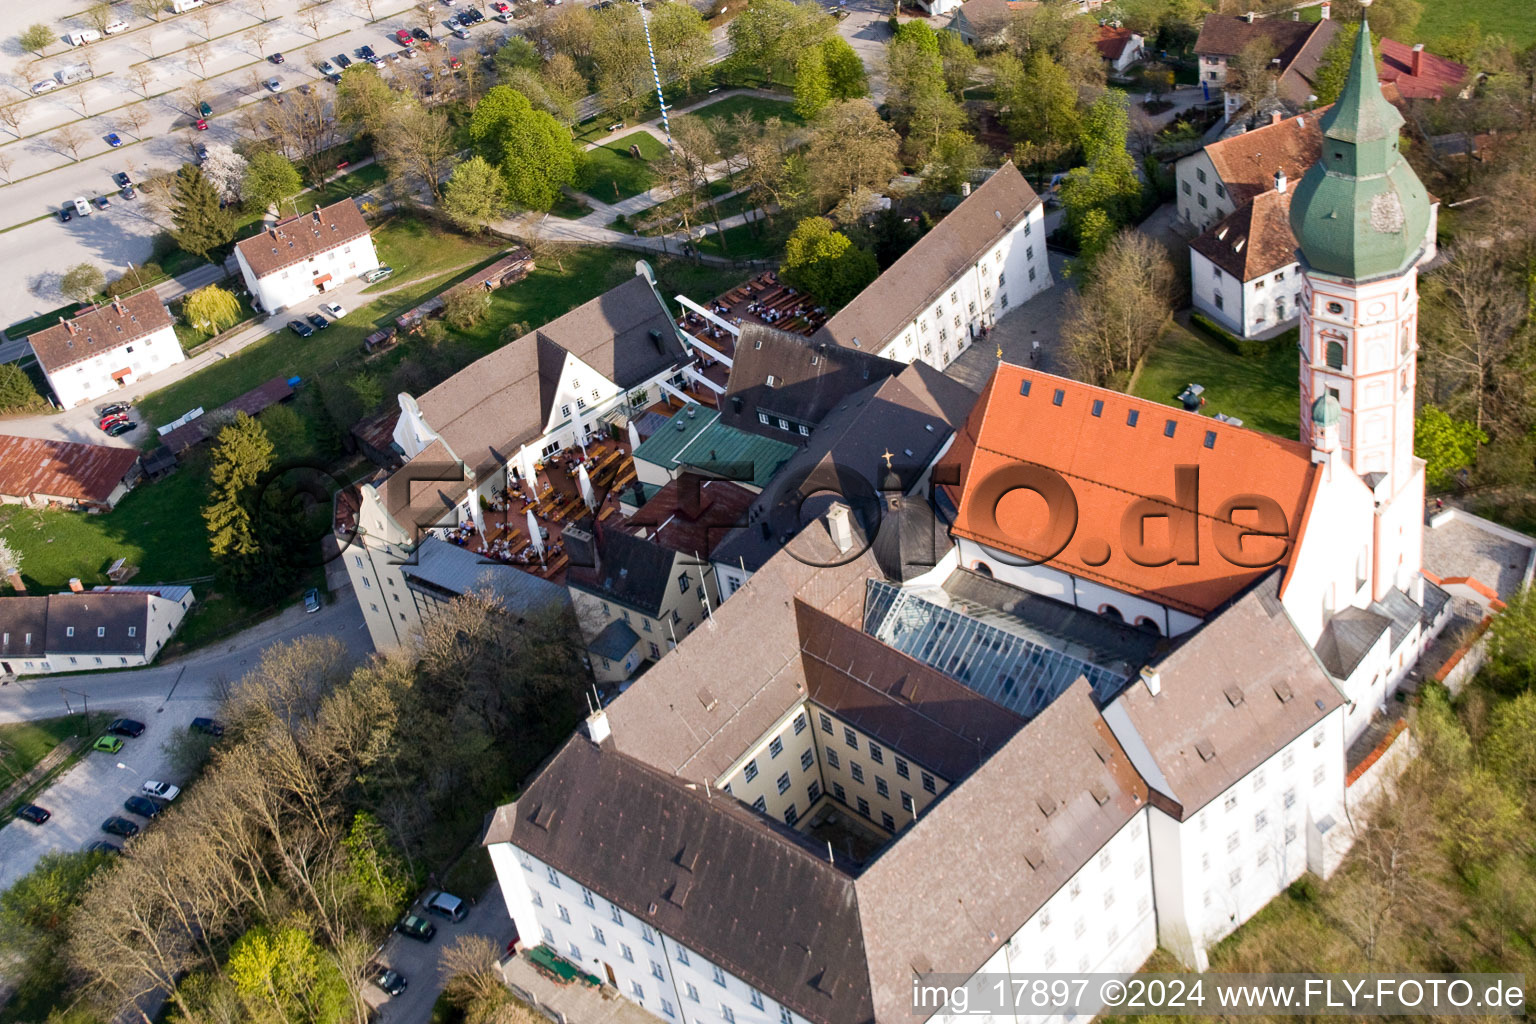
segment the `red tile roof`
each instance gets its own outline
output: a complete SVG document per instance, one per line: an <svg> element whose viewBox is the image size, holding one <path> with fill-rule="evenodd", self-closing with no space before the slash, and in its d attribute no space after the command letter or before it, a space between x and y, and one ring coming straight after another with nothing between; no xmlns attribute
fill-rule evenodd
<svg viewBox="0 0 1536 1024"><path fill-rule="evenodd" d="M369 234L369 229L354 200L348 198L323 208L278 222L260 234L236 243L237 247L258 279L269 276L286 267L306 262L311 257L337 248L355 239Z"/></svg>
<svg viewBox="0 0 1536 1024"><path fill-rule="evenodd" d="M1240 206L1259 194L1273 189L1273 175L1277 169L1283 170L1293 184L1299 182L1306 171L1320 159L1322 138L1318 122L1328 106L1211 143L1204 150L1236 206Z"/></svg>
<svg viewBox="0 0 1536 1024"><path fill-rule="evenodd" d="M30 335L28 339L39 361L45 370L52 372L126 345L172 324L172 320L162 300L152 289L99 306L80 311L71 319Z"/></svg>
<svg viewBox="0 0 1536 1024"><path fill-rule="evenodd" d="M1413 46L1382 37L1380 44L1379 76L1382 83L1393 83L1403 99L1440 99L1451 89L1461 85L1466 80L1469 70L1467 66L1425 51L1419 51L1419 70L1415 74Z"/></svg>
<svg viewBox="0 0 1536 1024"><path fill-rule="evenodd" d="M1220 509L1227 500L1251 494L1273 500L1286 518L1286 546L1278 560L1258 540L1245 541L1241 550L1272 564L1288 562L1305 509L1313 467L1308 446L1126 395L1002 363L944 463L960 471L954 534L1195 615L1206 615L1270 568L1234 566L1216 547L1231 551L1230 523L1253 523L1252 513ZM1193 511L1199 516L1194 564L1140 565L1128 555L1122 529L1133 501L1149 497L1146 542L1155 549L1166 545L1169 519L1157 517L1158 510ZM1014 477L1032 467L1048 468L1064 480L1076 502L1078 523L1062 551L1052 556L1041 525L1045 504L1026 490L998 490L1022 486ZM1181 505L1175 486L1175 467L1192 466L1198 470L1197 503Z"/></svg>
<svg viewBox="0 0 1536 1024"><path fill-rule="evenodd" d="M673 551L707 558L712 555L716 546L737 527L745 524L747 512L757 494L731 481L703 478L690 471L664 485L638 512L621 524L626 530L644 535L658 544Z"/></svg>
<svg viewBox="0 0 1536 1024"><path fill-rule="evenodd" d="M112 493L139 461L137 449L0 435L0 496L25 500L38 496L69 499L79 502L106 505Z"/></svg>
<svg viewBox="0 0 1536 1024"><path fill-rule="evenodd" d="M1118 60L1131 40L1133 34L1130 29L1104 25L1099 27L1095 43L1101 55L1105 60L1114 61Z"/></svg>
<svg viewBox="0 0 1536 1024"><path fill-rule="evenodd" d="M1289 225L1288 214L1291 191L1279 192L1271 188L1214 225L1191 243L1191 247L1223 270L1245 283L1296 262L1296 242Z"/></svg>

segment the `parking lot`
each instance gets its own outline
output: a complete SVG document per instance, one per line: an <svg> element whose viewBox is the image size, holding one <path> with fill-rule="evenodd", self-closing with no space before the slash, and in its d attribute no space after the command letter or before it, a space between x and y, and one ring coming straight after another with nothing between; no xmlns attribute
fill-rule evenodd
<svg viewBox="0 0 1536 1024"><path fill-rule="evenodd" d="M379 1011L378 1021L382 1024L419 1024L431 1018L433 1005L445 979L440 977L440 958L443 950L464 935L483 935L492 938L502 950L512 938L514 930L498 885L481 895L462 921L453 923L434 915L428 919L438 928L435 937L425 943L393 933L376 958L382 964L398 971L407 981L407 990L398 996L390 997L374 986L369 986L365 997L371 1006ZM419 905L411 912L422 914ZM469 894L456 894L466 898Z"/></svg>

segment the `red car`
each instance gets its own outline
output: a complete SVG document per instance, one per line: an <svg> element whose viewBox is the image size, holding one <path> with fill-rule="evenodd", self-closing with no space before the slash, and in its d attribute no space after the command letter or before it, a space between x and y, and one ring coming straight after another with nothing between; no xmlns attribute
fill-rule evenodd
<svg viewBox="0 0 1536 1024"><path fill-rule="evenodd" d="M101 418L98 423L99 429L106 431L114 425L118 423L126 421L128 417L126 413L119 412L107 415Z"/></svg>
<svg viewBox="0 0 1536 1024"><path fill-rule="evenodd" d="M208 130L208 124L206 119L198 119L196 122L196 129L200 131L204 131Z"/></svg>
<svg viewBox="0 0 1536 1024"><path fill-rule="evenodd" d="M413 42L413 35L407 30L401 29L394 34L397 41L403 46L410 46Z"/></svg>
<svg viewBox="0 0 1536 1024"><path fill-rule="evenodd" d="M510 8L508 4L498 0L489 4L490 8L497 13L505 13L509 12Z"/></svg>
<svg viewBox="0 0 1536 1024"><path fill-rule="evenodd" d="M461 69L463 65L462 59L453 56L448 62L449 69L456 70Z"/></svg>

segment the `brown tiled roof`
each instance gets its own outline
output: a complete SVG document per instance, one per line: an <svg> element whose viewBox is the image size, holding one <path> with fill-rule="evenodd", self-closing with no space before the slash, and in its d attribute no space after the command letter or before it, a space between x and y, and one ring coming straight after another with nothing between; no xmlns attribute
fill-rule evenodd
<svg viewBox="0 0 1536 1024"><path fill-rule="evenodd" d="M951 788L864 871L855 886L876 1018L882 1021L911 1020L913 974L919 968L965 976L977 970L1147 803L1147 788L1096 710L1088 684L1080 678L961 784Z"/></svg>
<svg viewBox="0 0 1536 1024"><path fill-rule="evenodd" d="M594 564L579 565L574 554L566 575L567 585L654 617L660 614L681 555L655 542L597 523L595 531L597 558ZM692 559L686 555L685 566Z"/></svg>
<svg viewBox="0 0 1536 1024"><path fill-rule="evenodd" d="M558 869L643 922L672 937L816 1024L874 1024L854 880L842 865L785 826L761 816L726 794L709 794L701 783L656 770L606 742L600 749L580 734L571 738L514 803L497 809L484 839L487 844L510 842ZM633 693L660 673L653 671L627 692Z"/></svg>
<svg viewBox="0 0 1536 1024"><path fill-rule="evenodd" d="M999 238L1016 226L1041 201L1011 161L1006 163L816 333L815 340L877 352L909 325L964 270L979 260ZM967 9L980 0L968 0Z"/></svg>
<svg viewBox="0 0 1536 1024"><path fill-rule="evenodd" d="M48 596L17 595L0 597L0 658L40 658L46 654L46 636Z"/></svg>
<svg viewBox="0 0 1536 1024"><path fill-rule="evenodd" d="M745 522L746 514L756 496L753 492L731 481L704 478L692 472L687 471L667 482L647 503L621 525L628 530L641 530L656 543L671 550L707 558L729 533Z"/></svg>
<svg viewBox="0 0 1536 1024"><path fill-rule="evenodd" d="M39 362L46 371L52 372L125 345L172 324L172 319L159 296L151 289L78 314L69 321L32 334L28 338Z"/></svg>
<svg viewBox="0 0 1536 1024"><path fill-rule="evenodd" d="M1282 18L1255 18L1251 23L1242 15L1208 14L1205 19L1195 45L1195 53L1202 55L1236 57L1253 41L1266 40L1274 49L1279 62L1280 77L1278 85L1279 94L1298 103L1305 103L1324 51L1339 29L1339 23L1328 19L1313 23Z"/></svg>
<svg viewBox="0 0 1536 1024"><path fill-rule="evenodd" d="M113 593L92 592L48 595L46 645L48 653L121 654L144 652L146 648L149 606L155 595L144 592ZM98 628L106 632L98 636Z"/></svg>
<svg viewBox="0 0 1536 1024"><path fill-rule="evenodd" d="M1229 496L1263 494L1275 502L1286 517L1287 541L1278 563L1288 562L1305 511L1315 470L1308 446L1138 398L1003 363L944 462L959 470L958 509L952 533L1025 558L1041 558L1042 533L1027 504L1012 506L997 489L1022 467L1045 466L1067 482L1078 506L1077 537L1100 540L1102 547L1075 541L1045 562L1070 574L1203 617L1265 572L1232 565L1217 551L1217 530L1208 528ZM1145 565L1123 550L1121 524L1131 502L1144 497L1163 509L1177 508L1173 466L1190 465L1199 468L1198 508L1188 509L1204 521L1197 533L1198 555L1190 564Z"/></svg>
<svg viewBox="0 0 1536 1024"><path fill-rule="evenodd" d="M1261 193L1274 190L1273 176L1277 169L1283 170L1293 186L1321 156L1322 138L1319 123L1321 114L1329 108L1325 107L1211 143L1204 150L1236 206L1245 204Z"/></svg>
<svg viewBox="0 0 1536 1024"><path fill-rule="evenodd" d="M541 435L553 405L559 373L567 352L621 387L630 387L681 361L685 355L674 323L648 281L638 275L475 362L419 398L418 405L427 422L460 458L482 475L499 467L528 441Z"/></svg>
<svg viewBox="0 0 1536 1024"><path fill-rule="evenodd" d="M446 518L463 498L470 485L470 478L462 475L460 465L442 441L433 441L430 445L385 480L379 489L384 508L394 521L410 533L416 525L426 526L436 524Z"/></svg>
<svg viewBox="0 0 1536 1024"><path fill-rule="evenodd" d="M237 248L258 279L266 277L287 267L305 262L309 257L329 251L355 239L369 234L369 228L353 199L347 198L324 208L279 221L260 234L237 243Z"/></svg>
<svg viewBox="0 0 1536 1024"><path fill-rule="evenodd" d="M727 390L720 402L722 422L730 426L784 440L784 431L759 423L759 411L813 428L853 393L901 372L904 364L866 352L754 324L745 325L735 347L734 364L730 371Z"/></svg>
<svg viewBox="0 0 1536 1024"><path fill-rule="evenodd" d="M1469 70L1467 66L1426 51L1420 51L1420 69L1418 74L1413 73L1413 46L1382 37L1380 45L1379 78L1385 84L1394 84L1401 98L1412 99L1416 98L1439 99L1466 80Z"/></svg>
<svg viewBox="0 0 1536 1024"><path fill-rule="evenodd" d="M1296 243L1288 221L1290 190L1282 193L1271 188L1218 222L1191 243L1191 247L1238 280L1248 282L1296 262Z"/></svg>
<svg viewBox="0 0 1536 1024"><path fill-rule="evenodd" d="M83 503L105 504L113 492L139 461L139 451L130 448L0 435L0 496L26 500L36 495L70 499Z"/></svg>
<svg viewBox="0 0 1536 1024"><path fill-rule="evenodd" d="M1131 30L1127 28L1101 25L1095 38L1095 44L1104 59L1112 62L1118 60L1122 56L1127 45L1131 42L1133 34Z"/></svg>
<svg viewBox="0 0 1536 1024"><path fill-rule="evenodd" d="M1277 591L1282 572L1276 568L1224 608L1152 668L1159 673L1161 691L1156 697L1140 682L1133 683L1104 713L1129 750L1137 746L1123 731L1128 724L1156 766L1146 772L1149 784L1171 803L1170 812L1183 821L1342 704L1343 699L1285 613Z"/></svg>
<svg viewBox="0 0 1536 1024"><path fill-rule="evenodd" d="M801 641L802 663L809 698L876 739L952 782L966 777L1025 725L1025 720L960 683L851 626L796 600L794 606Z"/></svg>
<svg viewBox="0 0 1536 1024"><path fill-rule="evenodd" d="M1317 73L1327 48L1339 31L1339 21L1323 20L1318 23L1314 32L1308 37L1301 50L1285 67L1276 86L1278 94L1301 107L1315 101Z"/></svg>

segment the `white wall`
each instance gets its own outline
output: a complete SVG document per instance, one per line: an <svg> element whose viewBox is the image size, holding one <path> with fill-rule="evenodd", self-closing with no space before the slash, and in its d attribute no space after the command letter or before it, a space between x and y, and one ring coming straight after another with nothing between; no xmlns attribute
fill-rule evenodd
<svg viewBox="0 0 1536 1024"><path fill-rule="evenodd" d="M1209 157L1203 149L1179 159L1176 165L1176 204L1180 217L1194 226L1198 232L1202 232L1223 217L1234 211L1235 206Z"/></svg>
<svg viewBox="0 0 1536 1024"><path fill-rule="evenodd" d="M1337 611L1352 606L1365 607L1372 599L1370 557L1374 513L1371 493L1347 467L1339 463L1330 474L1327 466L1319 466L1313 471L1325 475L1319 483L1310 510L1304 510L1307 524L1291 557L1281 601L1304 642L1315 647L1328 618L1325 606ZM1365 554L1364 579L1360 578L1361 556Z"/></svg>
<svg viewBox="0 0 1536 1024"><path fill-rule="evenodd" d="M59 403L63 408L71 408L104 396L122 392L159 370L180 362L185 358L172 326L168 324L159 330L125 345L114 347L85 360L45 373ZM120 383L111 374L125 368L131 371Z"/></svg>
<svg viewBox="0 0 1536 1024"><path fill-rule="evenodd" d="M304 302L334 288L352 277L378 266L379 262L371 236L365 235L299 263L257 278L241 250L236 249L237 260L247 287L267 312L276 312ZM332 279L321 287L313 283L314 277L330 274Z"/></svg>
<svg viewBox="0 0 1536 1024"><path fill-rule="evenodd" d="M145 629L144 651L104 652L100 654L67 654L45 650L43 656L35 659L6 659L7 671L19 674L41 674L139 667L152 664L164 646L173 637L194 601L194 595L190 592L178 602L157 596L150 596L145 623L141 628Z"/></svg>

